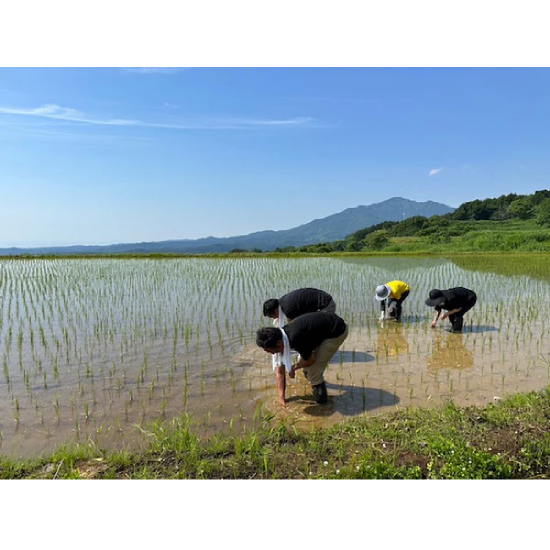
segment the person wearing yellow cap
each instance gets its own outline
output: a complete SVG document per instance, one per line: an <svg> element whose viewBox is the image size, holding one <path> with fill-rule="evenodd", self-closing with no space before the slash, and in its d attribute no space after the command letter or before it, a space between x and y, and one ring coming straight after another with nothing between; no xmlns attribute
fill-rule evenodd
<svg viewBox="0 0 550 550"><path fill-rule="evenodd" d="M410 288L408 284L399 280L394 280L385 284L377 286L375 295L375 299L380 302L381 308L380 320L382 321L386 316L386 308L389 319L395 319L396 322L400 322L402 314L402 304L409 294Z"/></svg>

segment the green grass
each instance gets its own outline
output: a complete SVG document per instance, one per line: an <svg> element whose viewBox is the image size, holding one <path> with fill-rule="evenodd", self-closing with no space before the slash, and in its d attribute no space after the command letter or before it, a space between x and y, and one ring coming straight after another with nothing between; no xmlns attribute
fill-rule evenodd
<svg viewBox="0 0 550 550"><path fill-rule="evenodd" d="M550 278L550 255L546 254L526 253L517 253L512 255L508 254L488 254L450 255L448 256L455 264L464 269L494 273L502 275L513 276L524 275L548 281Z"/></svg>
<svg viewBox="0 0 550 550"><path fill-rule="evenodd" d="M382 416L357 418L333 427L302 432L284 423L275 425L266 417L262 427L239 434L218 434L205 440L198 437L189 418L183 417L166 424L156 423L148 431L149 443L141 453L106 453L92 444L62 447L51 456L21 461L0 457L0 479L11 479L324 479L546 479L550 477L550 393L548 389L542 392L514 395L485 407L460 408L451 403L439 409L406 409Z"/></svg>

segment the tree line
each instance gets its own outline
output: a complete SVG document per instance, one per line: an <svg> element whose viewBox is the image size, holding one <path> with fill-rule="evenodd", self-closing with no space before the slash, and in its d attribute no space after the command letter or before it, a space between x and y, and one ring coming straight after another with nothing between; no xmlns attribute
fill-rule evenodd
<svg viewBox="0 0 550 550"><path fill-rule="evenodd" d="M390 242L391 237L426 237L429 244L443 244L450 243L452 238L461 236L481 229L480 222L486 222L483 227L491 226L494 221L496 230L500 222L531 222L532 225L541 229L550 228L550 190L540 190L530 195L510 194L498 197L472 201L463 203L452 213L430 217L416 216L400 221L387 221L360 230L338 241L296 247L292 246L277 248L273 251L284 253L294 252L315 253L377 251L383 250ZM536 240L550 240L550 233L546 235L537 235Z"/></svg>

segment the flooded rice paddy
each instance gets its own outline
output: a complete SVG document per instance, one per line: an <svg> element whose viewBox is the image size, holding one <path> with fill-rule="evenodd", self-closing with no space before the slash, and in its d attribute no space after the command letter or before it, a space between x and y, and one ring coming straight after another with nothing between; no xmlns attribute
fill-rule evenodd
<svg viewBox="0 0 550 550"><path fill-rule="evenodd" d="M228 259L183 258L179 259L11 259L0 260L0 452L12 456L34 456L51 451L64 442L87 442L108 450L135 449L147 438L147 426L156 419L165 421L186 412L205 436L221 430L241 430L259 421L265 413L302 427L327 425L358 415L370 415L411 406L435 406L450 399L459 405L487 404L508 394L545 388L550 382L550 347L549 338L550 282L522 275L507 276L461 268L448 259L422 258L388 258ZM316 405L301 372L287 384L288 407L279 407L271 357L255 345L255 331L269 321L261 315L263 301L307 285L330 291L337 304L337 312L349 324L350 334L325 373L330 398L327 406ZM424 304L430 288L470 287L479 295L477 304L466 316L463 334L448 333L449 323L430 329L433 310ZM374 287L396 278L409 282L411 293L403 305L403 323L378 322L379 305L374 299Z"/></svg>

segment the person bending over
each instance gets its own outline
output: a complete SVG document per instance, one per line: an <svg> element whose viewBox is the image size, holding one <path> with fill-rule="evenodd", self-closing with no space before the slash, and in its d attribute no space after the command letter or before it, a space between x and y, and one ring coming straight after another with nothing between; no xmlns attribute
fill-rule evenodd
<svg viewBox="0 0 550 550"><path fill-rule="evenodd" d="M375 297L377 301L380 301L381 310L380 321L384 320L386 313L386 301L387 303L387 311L388 317L400 322L402 314L402 304L408 296L410 291L410 288L408 284L402 281L394 280L383 285L379 285L376 289Z"/></svg>
<svg viewBox="0 0 550 550"><path fill-rule="evenodd" d="M464 318L464 314L474 306L477 300L476 294L473 290L462 287L457 287L446 290L432 289L429 293L429 297L426 301L426 305L435 308L436 313L430 327L435 328L439 319L443 320L448 318L452 327L452 332L461 332L463 327ZM447 311L442 316L441 313L443 309Z"/></svg>
<svg viewBox="0 0 550 550"><path fill-rule="evenodd" d="M328 399L326 384L324 378L324 372L328 365L330 360L348 336L348 328L344 320L334 313L330 312L313 312L303 314L281 328L277 327L263 327L257 330L256 344L269 354L280 354L282 360L273 367L276 373L279 401L282 405L286 405L286 373L291 378L295 377L296 370L303 369L305 376L311 385L314 399L317 403L322 404L326 403ZM291 349L299 353L298 361L293 365L290 358Z"/></svg>
<svg viewBox="0 0 550 550"><path fill-rule="evenodd" d="M263 315L277 320L282 312L289 322L306 313L321 311L331 312L335 313L336 309L336 305L331 295L325 291L313 288L300 288L284 295L278 299L274 298L266 300L263 305Z"/></svg>

